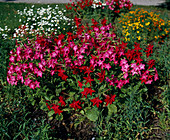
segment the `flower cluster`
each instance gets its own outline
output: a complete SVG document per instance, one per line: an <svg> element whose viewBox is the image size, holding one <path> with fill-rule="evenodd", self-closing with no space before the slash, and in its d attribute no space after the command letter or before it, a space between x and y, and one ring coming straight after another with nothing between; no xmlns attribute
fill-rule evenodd
<svg viewBox="0 0 170 140"><path fill-rule="evenodd" d="M122 29L123 36L125 37L125 41L131 41L133 42L138 41L147 40L149 36L149 41L156 40L162 40L169 36L170 25L170 21L166 21L160 18L160 16L151 12L146 11L143 9L137 9L134 11L130 11L130 12L126 14L122 14L122 16L123 17L119 18L119 22Z"/></svg>
<svg viewBox="0 0 170 140"><path fill-rule="evenodd" d="M73 2L70 4L69 2L66 6L66 9L69 10L74 10L76 12L81 10L85 10L85 8L90 7L93 5L93 0L81 0L79 1L75 2L77 3ZM73 0L69 0L71 1Z"/></svg>
<svg viewBox="0 0 170 140"><path fill-rule="evenodd" d="M5 27L4 29L0 27L0 37L4 38L2 39L7 39L8 37L8 32L12 30L6 26Z"/></svg>
<svg viewBox="0 0 170 140"><path fill-rule="evenodd" d="M59 8L57 4L55 7L56 8L53 8L48 5L47 9L43 7L39 8L35 8L34 5L30 8L25 7L23 11L17 11L19 16L21 17L19 21L23 25L19 26L23 28L16 28L13 36L16 38L17 37L24 37L26 33L27 34L32 35L40 34L44 34L48 35L53 32L56 34L58 34L65 31L65 30L74 28L72 24L73 24L73 20L65 16L65 14L66 10L62 9Z"/></svg>
<svg viewBox="0 0 170 140"><path fill-rule="evenodd" d="M106 3L104 3L100 0L93 0L92 8L94 9L99 8L103 7L101 8L104 9L106 5Z"/></svg>
<svg viewBox="0 0 170 140"><path fill-rule="evenodd" d="M116 13L121 13L119 12L126 9L130 10L133 5L130 1L131 0L106 0L106 4L110 10L114 11Z"/></svg>
<svg viewBox="0 0 170 140"><path fill-rule="evenodd" d="M120 89L127 84L135 77L143 83L150 84L154 81L158 80L158 74L154 65L154 60L150 59L146 62L142 59L142 55L140 44L135 44L133 49L127 49L127 43L116 41L116 35L113 31L113 26L110 24L106 25L106 19L103 19L100 24L93 19L92 20L93 25L91 27L87 26L81 25L81 19L75 18L77 29L76 33L67 32L67 36L61 33L58 37L51 36L47 38L42 36L37 36L36 40L33 41L29 40L27 44L17 44L17 49L10 52L10 61L7 74L7 82L13 85L17 85L19 81L32 89L39 88L41 83L36 79L43 77L43 75L48 73L54 76L58 76L63 81L67 82L74 74L77 78L76 85L77 90L76 91L77 98L71 101L61 95L58 97L59 101L57 104L51 103L52 104L47 103L47 107L54 110L58 114L62 113L61 108L68 106L76 110L82 108L82 104L85 104L84 101L88 101L88 106L91 102L94 106L100 107L101 104L105 105L112 104L115 99L115 95L112 94L111 87L115 87L116 89ZM153 46L149 45L145 51L148 58L152 53ZM103 92L99 91L98 86L101 83L106 86L105 91ZM69 93L71 88L68 88L68 95Z"/></svg>
<svg viewBox="0 0 170 140"><path fill-rule="evenodd" d="M121 12L125 12L131 9L131 8L133 4L128 0L106 0L106 2L104 2L100 0L81 0L79 1L70 3L66 5L66 9L72 11L77 17L82 18L85 12L87 17L83 20L93 19L92 18L97 16L99 21L104 18L106 18L110 21L113 21L118 17ZM88 22L90 22L89 20Z"/></svg>

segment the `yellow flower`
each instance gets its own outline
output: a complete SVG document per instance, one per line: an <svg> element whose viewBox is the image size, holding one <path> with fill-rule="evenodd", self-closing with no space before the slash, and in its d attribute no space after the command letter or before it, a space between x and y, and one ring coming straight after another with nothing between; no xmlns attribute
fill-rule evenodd
<svg viewBox="0 0 170 140"><path fill-rule="evenodd" d="M139 35L138 37L137 37L139 41L141 38Z"/></svg>
<svg viewBox="0 0 170 140"><path fill-rule="evenodd" d="M165 28L165 33L168 34L170 32L166 29Z"/></svg>
<svg viewBox="0 0 170 140"><path fill-rule="evenodd" d="M161 25L166 25L163 23L165 22L161 23Z"/></svg>
<svg viewBox="0 0 170 140"><path fill-rule="evenodd" d="M128 31L125 36L126 36L130 35Z"/></svg>
<svg viewBox="0 0 170 140"><path fill-rule="evenodd" d="M146 25L147 26L151 23L149 22L144 24Z"/></svg>
<svg viewBox="0 0 170 140"><path fill-rule="evenodd" d="M127 38L125 36L125 41L127 41Z"/></svg>
<svg viewBox="0 0 170 140"><path fill-rule="evenodd" d="M145 27L141 24L140 25L142 28Z"/></svg>
<svg viewBox="0 0 170 140"><path fill-rule="evenodd" d="M139 31L136 32L139 33Z"/></svg>

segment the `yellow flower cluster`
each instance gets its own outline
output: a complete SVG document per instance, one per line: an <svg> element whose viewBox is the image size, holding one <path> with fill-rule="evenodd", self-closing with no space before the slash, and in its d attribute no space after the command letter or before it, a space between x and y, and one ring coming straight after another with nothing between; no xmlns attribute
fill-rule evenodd
<svg viewBox="0 0 170 140"><path fill-rule="evenodd" d="M130 11L130 12L126 14L122 14L122 16L118 19L119 25L120 26L121 26L123 37L124 35L125 41L134 41L149 40L147 41L158 39L162 40L166 37L167 37L170 31L170 21L166 21L160 18L160 16L152 12L145 11L144 9L139 8L134 11Z"/></svg>

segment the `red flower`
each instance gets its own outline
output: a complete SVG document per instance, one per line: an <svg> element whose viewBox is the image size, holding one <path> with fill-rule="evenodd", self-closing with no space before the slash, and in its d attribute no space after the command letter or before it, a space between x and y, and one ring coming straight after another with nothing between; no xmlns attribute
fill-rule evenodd
<svg viewBox="0 0 170 140"><path fill-rule="evenodd" d="M54 110L55 114L57 114L57 112L60 116L60 113L64 112L59 109L60 106L58 105L53 104L51 108Z"/></svg>
<svg viewBox="0 0 170 140"><path fill-rule="evenodd" d="M113 104L111 103L115 101L115 96L117 95L110 95L112 96L107 95L105 96L106 98L104 101L106 102L106 106L109 104Z"/></svg>
<svg viewBox="0 0 170 140"><path fill-rule="evenodd" d="M85 70L84 74L88 73L88 75L92 72L94 72L90 70L92 69L93 70L92 66L88 67L86 67L86 72Z"/></svg>
<svg viewBox="0 0 170 140"><path fill-rule="evenodd" d="M49 104L47 102L46 104L48 108L50 112L51 110L51 108Z"/></svg>
<svg viewBox="0 0 170 140"><path fill-rule="evenodd" d="M98 98L100 97L97 97L93 99L90 99L91 102L93 102L93 107L95 104L98 108L99 106L99 104L103 102Z"/></svg>
<svg viewBox="0 0 170 140"><path fill-rule="evenodd" d="M148 63L146 63L150 66L149 67L148 69L152 68L155 64L155 60L151 59L151 61L150 59Z"/></svg>
<svg viewBox="0 0 170 140"><path fill-rule="evenodd" d="M105 80L105 70L102 70L101 73L98 73L99 79L97 80L100 80L100 83L103 82L104 78Z"/></svg>
<svg viewBox="0 0 170 140"><path fill-rule="evenodd" d="M106 26L106 24L107 20L105 18L101 20L101 24L104 26Z"/></svg>
<svg viewBox="0 0 170 140"><path fill-rule="evenodd" d="M98 23L96 20L92 19L91 20L93 24L92 28L93 27L95 27L99 24Z"/></svg>
<svg viewBox="0 0 170 140"><path fill-rule="evenodd" d="M92 93L96 91L94 90L93 90L90 88L84 88L84 91L80 93L84 94L83 95L84 98L84 95L87 99L87 95L90 94L92 97Z"/></svg>
<svg viewBox="0 0 170 140"><path fill-rule="evenodd" d="M151 54L153 53L153 45L149 44L148 48L147 46L145 53L146 52L147 59L150 55Z"/></svg>
<svg viewBox="0 0 170 140"><path fill-rule="evenodd" d="M74 100L70 105L70 107L74 108L76 111L78 107L78 109L79 109L83 108L80 106L81 102L80 101L76 101Z"/></svg>
<svg viewBox="0 0 170 140"><path fill-rule="evenodd" d="M91 86L91 82L95 80L93 78L92 80L89 74L88 77L83 77L86 81L85 85L88 83L90 83Z"/></svg>
<svg viewBox="0 0 170 140"><path fill-rule="evenodd" d="M83 84L79 81L78 82L78 86L82 89Z"/></svg>
<svg viewBox="0 0 170 140"><path fill-rule="evenodd" d="M75 16L74 20L76 23L76 25L78 28L81 23L81 19L76 16Z"/></svg>
<svg viewBox="0 0 170 140"><path fill-rule="evenodd" d="M65 101L64 101L62 96L60 96L59 99L60 100L59 103L61 103L61 106L65 106L66 105Z"/></svg>
<svg viewBox="0 0 170 140"><path fill-rule="evenodd" d="M135 49L134 50L138 51L143 49L141 47L140 49L140 44L136 42L135 41L135 46L134 44Z"/></svg>

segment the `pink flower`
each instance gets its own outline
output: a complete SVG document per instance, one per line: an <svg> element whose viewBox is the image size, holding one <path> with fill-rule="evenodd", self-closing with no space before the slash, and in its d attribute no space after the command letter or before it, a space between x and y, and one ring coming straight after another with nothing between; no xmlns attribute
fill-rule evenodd
<svg viewBox="0 0 170 140"><path fill-rule="evenodd" d="M32 81L29 85L29 86L31 89L35 89L35 85Z"/></svg>
<svg viewBox="0 0 170 140"><path fill-rule="evenodd" d="M121 69L122 71L127 73L129 69L128 70L129 66L128 64L124 64L124 66L123 64Z"/></svg>
<svg viewBox="0 0 170 140"><path fill-rule="evenodd" d="M136 73L137 74L139 73L133 69L131 71L133 77Z"/></svg>
<svg viewBox="0 0 170 140"><path fill-rule="evenodd" d="M128 75L127 71L125 74L124 72L123 78L126 79L127 79Z"/></svg>
<svg viewBox="0 0 170 140"><path fill-rule="evenodd" d="M42 71L38 71L37 74L37 76L42 77Z"/></svg>
<svg viewBox="0 0 170 140"><path fill-rule="evenodd" d="M122 80L116 82L119 84L115 87L118 87L120 90L123 85L124 85L124 81Z"/></svg>
<svg viewBox="0 0 170 140"><path fill-rule="evenodd" d="M33 72L33 63L31 63L33 62L29 63L29 67Z"/></svg>
<svg viewBox="0 0 170 140"><path fill-rule="evenodd" d="M127 64L127 60L126 59L122 59L120 62L120 66L126 65Z"/></svg>
<svg viewBox="0 0 170 140"><path fill-rule="evenodd" d="M99 66L103 65L103 61L101 60L99 60L98 63Z"/></svg>
<svg viewBox="0 0 170 140"><path fill-rule="evenodd" d="M36 88L40 88L40 85L39 84L41 83L36 80L34 83L35 87Z"/></svg>
<svg viewBox="0 0 170 140"><path fill-rule="evenodd" d="M31 82L32 80L29 79L31 78L27 78L27 80L26 78L24 84L28 86Z"/></svg>
<svg viewBox="0 0 170 140"><path fill-rule="evenodd" d="M10 56L9 60L13 63L15 62L15 57L14 56Z"/></svg>
<svg viewBox="0 0 170 140"><path fill-rule="evenodd" d="M139 64L138 68L139 66L139 70L145 70L145 64L141 64L143 63Z"/></svg>
<svg viewBox="0 0 170 140"><path fill-rule="evenodd" d="M159 79L157 70L156 69L156 68L153 69L155 70L154 81L155 81Z"/></svg>
<svg viewBox="0 0 170 140"><path fill-rule="evenodd" d="M104 64L104 66L109 72L109 70L111 67L109 63L108 64Z"/></svg>

